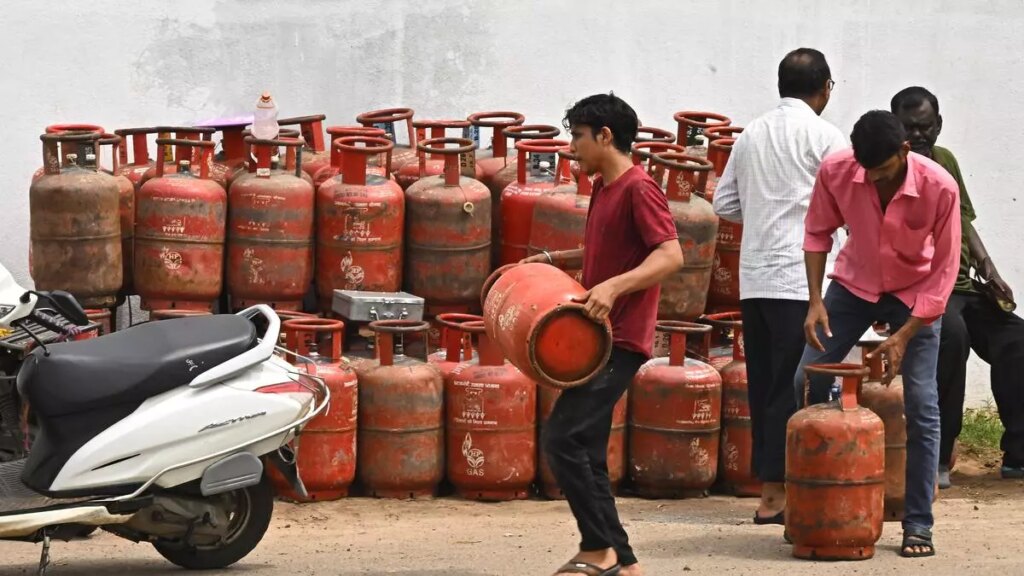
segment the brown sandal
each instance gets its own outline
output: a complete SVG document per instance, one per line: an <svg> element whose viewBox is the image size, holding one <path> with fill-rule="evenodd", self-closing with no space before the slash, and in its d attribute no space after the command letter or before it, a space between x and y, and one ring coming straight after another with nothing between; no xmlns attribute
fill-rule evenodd
<svg viewBox="0 0 1024 576"><path fill-rule="evenodd" d="M567 573L576 574L582 574L586 576L617 576L621 570L621 564L616 564L606 569L600 567L593 564L573 560L568 562L556 571L555 574Z"/></svg>

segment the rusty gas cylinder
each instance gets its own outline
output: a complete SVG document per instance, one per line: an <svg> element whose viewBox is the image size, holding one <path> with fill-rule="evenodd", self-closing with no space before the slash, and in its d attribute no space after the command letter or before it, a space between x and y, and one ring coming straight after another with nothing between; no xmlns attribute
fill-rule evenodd
<svg viewBox="0 0 1024 576"><path fill-rule="evenodd" d="M94 153L95 145L89 140L66 140L57 143L57 156L61 164L65 163L68 154L75 154L77 162L81 162L87 153ZM98 125L83 123L61 123L44 126L44 134L79 134L90 133L105 134L104 128ZM31 182L33 183L45 174L45 167L40 167L32 175ZM85 147L84 151L79 148Z"/></svg>
<svg viewBox="0 0 1024 576"><path fill-rule="evenodd" d="M97 141L101 150L103 146L110 146L111 152L111 169L105 171L113 176L118 185L119 191L119 217L121 233L122 273L123 280L119 300L123 300L127 296L133 294L132 277L132 267L134 247L135 212L135 188L130 179L126 177L120 169L120 157L119 150L123 144L121 137L114 134L103 134L102 138Z"/></svg>
<svg viewBox="0 0 1024 576"><path fill-rule="evenodd" d="M662 164L654 162L654 155L669 152L685 153L686 147L669 142L657 140L638 142L634 143L631 148L631 157L634 165L642 166L646 173L664 190L667 186L667 168Z"/></svg>
<svg viewBox="0 0 1024 576"><path fill-rule="evenodd" d="M216 183L226 190L228 185L225 174L219 174L215 175L212 171L212 150L209 154L198 152L193 148L183 144L166 149L163 154L158 154L158 158L154 161L154 165L144 172L139 181L139 188L157 175L156 163L164 163L164 173L168 174L180 170L182 166L181 162L186 160L193 175L199 176L200 170L205 167L207 174L204 178ZM212 135L217 129L209 127L168 126L159 126L152 129L157 133L158 137L163 139L172 138L181 141L203 141L212 143Z"/></svg>
<svg viewBox="0 0 1024 576"><path fill-rule="evenodd" d="M357 473L361 483L372 496L384 498L417 498L433 496L444 474L444 384L439 369L431 364L407 357L394 355L394 335L426 331L430 326L425 322L398 320L373 321L368 325L376 334L377 360L360 362L354 365L359 381L359 399Z"/></svg>
<svg viewBox="0 0 1024 576"><path fill-rule="evenodd" d="M405 164L401 169L396 171L396 180L404 191L424 176L434 176L443 174L445 169L445 155L437 152L426 152L418 148L418 162ZM413 123L417 135L416 142L421 143L430 140L444 139L448 130L459 130L460 135L472 125L466 120L420 120ZM474 149L458 155L461 174L479 180L482 172L475 164L473 153L476 145L474 142Z"/></svg>
<svg viewBox="0 0 1024 576"><path fill-rule="evenodd" d="M301 138L283 138L275 140L262 140L249 136L245 140L253 149L256 159L256 172L238 177L232 184L229 194L227 234L227 259L226 282L233 309L240 310L262 302L278 309L298 310L313 278L313 250L315 193L312 184L302 178L300 161L295 161L297 149L303 145ZM276 147L287 147L285 166L280 170L271 165L271 156Z"/></svg>
<svg viewBox="0 0 1024 576"><path fill-rule="evenodd" d="M576 280L554 266L542 263L508 264L498 269L488 278L481 292L487 333L512 363L531 379L539 383L557 388L568 388L585 384L607 364L612 348L611 324L608 320L598 324L583 313L583 305L572 300L587 292Z"/></svg>
<svg viewBox="0 0 1024 576"><path fill-rule="evenodd" d="M356 117L356 121L363 126L379 128L385 131L386 137L392 141L395 146L390 159L391 167L390 171L393 175L401 168L407 164L417 162L416 133L412 123L414 112L412 108L391 108L362 113ZM399 144L395 124L401 121L405 121L407 134L407 144ZM376 161L371 163L371 166L379 165Z"/></svg>
<svg viewBox="0 0 1024 576"><path fill-rule="evenodd" d="M457 313L443 313L436 316L434 320L440 327L439 341L442 349L428 355L428 362L437 366L446 380L453 369L461 363L477 360L477 355L473 347L470 333L464 329L464 325L469 322L482 321L482 317L478 315Z"/></svg>
<svg viewBox="0 0 1024 576"><path fill-rule="evenodd" d="M479 148L475 151L475 165L480 168L479 180L490 189L492 181L499 171L516 160L516 154L510 154L508 147L508 138L503 132L506 128L523 125L526 117L517 112L505 111L487 111L469 115L467 119L472 125L471 133ZM479 128L489 128L493 130L490 147L486 150L482 147L479 135Z"/></svg>
<svg viewBox="0 0 1024 576"><path fill-rule="evenodd" d="M303 502L335 500L347 496L349 487L355 478L356 468L358 390L356 373L342 357L342 341L345 324L339 320L319 318L286 319L280 328L286 335L288 349L297 353L287 358L302 370L323 379L330 392L330 408L309 421L299 437L296 459L299 475L307 491L307 498L303 498L292 489L289 482L272 467L268 468L274 486L279 496L286 500Z"/></svg>
<svg viewBox="0 0 1024 576"><path fill-rule="evenodd" d="M859 403L873 412L882 420L885 432L885 470L884 521L901 521L904 517L906 485L906 457L907 427L905 415L902 377L898 376L887 386L881 383L884 370L881 356L867 358L867 354L875 350L883 340L883 338L862 338L860 344L863 364L870 370L859 391Z"/></svg>
<svg viewBox="0 0 1024 576"><path fill-rule="evenodd" d="M114 130L114 133L123 139L119 151L119 172L131 181L137 193L142 184L142 177L156 165L149 156L148 147L148 137L157 133L157 129L153 127L140 127Z"/></svg>
<svg viewBox="0 0 1024 576"><path fill-rule="evenodd" d="M250 122L234 120L206 123L201 127L208 128L213 128L221 132L220 144L222 149L220 153L215 155L211 163L210 169L211 179L215 181L224 183L226 188L230 190L230 185L241 175L247 173L246 162L250 160L249 147L245 144L244 139L248 134L246 128Z"/></svg>
<svg viewBox="0 0 1024 576"><path fill-rule="evenodd" d="M73 294L85 308L110 308L115 305L123 283L120 220L120 189L116 178L99 170L97 162L99 132L58 132L41 135L45 173L30 186L30 271L37 290L65 290ZM61 158L60 153L73 144L81 155L70 153Z"/></svg>
<svg viewBox="0 0 1024 576"><path fill-rule="evenodd" d="M708 364L685 356L687 334L703 337L712 328L706 325L679 321L658 321L657 330L671 335L669 358L653 358L641 367L630 386L629 419L629 472L638 495L651 498L675 498L690 495L704 496L715 480L718 466L721 415L722 381L717 371Z"/></svg>
<svg viewBox="0 0 1024 576"><path fill-rule="evenodd" d="M342 173L322 183L317 191L316 214L317 220L316 281L321 310L330 313L333 294L335 289L395 292L401 289L406 201L401 188L388 177L368 173L366 165L369 155L390 154L394 145L389 139L376 137L342 137L331 145L344 151Z"/></svg>
<svg viewBox="0 0 1024 576"><path fill-rule="evenodd" d="M135 291L141 296L141 307L146 310L183 308L210 311L222 291L227 197L223 187L208 179L208 162L202 162L198 176L191 171L190 162L183 159L175 172L165 172L167 165L162 161L157 162L155 177L145 182L136 194L136 227L133 271ZM202 157L208 157L215 145L209 141L169 139L159 138L157 142L158 158L163 159L165 151L169 146L198 148Z"/></svg>
<svg viewBox="0 0 1024 576"><path fill-rule="evenodd" d="M313 175L313 186L318 189L322 183L340 174L342 170L344 150L334 145L339 139L346 137L357 137L361 136L382 138L386 139L386 134L383 129L370 127L356 126L328 126L325 131L330 135L330 157L328 165L321 168ZM386 156L384 161L377 166L369 166L365 169L367 173L387 178L391 178L388 164L389 161Z"/></svg>
<svg viewBox="0 0 1024 576"><path fill-rule="evenodd" d="M578 249L583 247L586 223L591 199L592 181L587 175L582 175L577 182L573 180L570 171L570 162L575 161L576 157L566 150L558 150L558 185L549 191L540 195L535 201L528 250L528 255L532 256L540 253ZM582 270L566 269L567 273L578 281L582 281Z"/></svg>
<svg viewBox="0 0 1024 576"><path fill-rule="evenodd" d="M567 140L522 140L515 144L518 152L517 169L517 179L506 187L501 193L501 222L500 235L501 249L499 263L503 265L516 263L529 255L528 249L532 224L534 207L539 196L561 184L556 178L556 165L554 161L558 151L569 146Z"/></svg>
<svg viewBox="0 0 1024 576"><path fill-rule="evenodd" d="M838 401L808 406L794 414L787 423L786 482L787 504L785 518L786 530L793 543L793 555L798 558L818 560L861 560L871 558L883 525L885 438L883 423L875 413L857 404L857 391L868 369L856 364L819 364L805 366L806 375L818 378L842 377L842 391Z"/></svg>
<svg viewBox="0 0 1024 576"><path fill-rule="evenodd" d="M477 345L479 359L457 364L445 380L448 477L459 495L468 499L486 501L503 501L528 498L529 488L536 474L537 446L536 423L536 384L505 360L500 350L485 334L482 320L462 323L461 330L480 336Z"/></svg>
<svg viewBox="0 0 1024 576"><path fill-rule="evenodd" d="M706 160L692 157L676 152L667 152L653 156L654 162L665 166L668 170L666 189L669 207L672 213L684 259L683 268L662 282L658 313L658 318L670 320L694 320L704 313L713 260L718 221L711 204L694 192L701 190L712 167Z"/></svg>
<svg viewBox="0 0 1024 576"><path fill-rule="evenodd" d="M739 278L740 253L742 238L742 225L721 218L717 233L714 260L708 294L708 304L717 307L731 307L738 308L740 304ZM708 185L706 196L710 202L717 184L717 176L721 175L730 156L734 139L719 139L709 144L709 158L715 158L715 173L714 186Z"/></svg>
<svg viewBox="0 0 1024 576"><path fill-rule="evenodd" d="M752 468L753 440L748 391L748 384L741 313L730 313L707 314L703 320L720 329L731 329L733 336L733 347L732 360L719 369L722 379L722 435L719 468L720 483L725 492L740 496L760 496L761 484Z"/></svg>
<svg viewBox="0 0 1024 576"><path fill-rule="evenodd" d="M626 435L628 390L620 398L613 408L611 428L606 456L606 462L610 485L613 493L617 492L625 475L626 461ZM560 488L543 452L543 446L538 446L539 489L545 497L551 499L566 499ZM538 386L538 439L543 437L544 427L551 414L556 401L562 395L562 390L548 386Z"/></svg>
<svg viewBox="0 0 1024 576"><path fill-rule="evenodd" d="M673 119L677 122L678 128L677 144L687 146L687 155L702 157L707 156L705 129L731 125L731 119L723 115L710 112L690 111L681 111L674 114Z"/></svg>
<svg viewBox="0 0 1024 576"><path fill-rule="evenodd" d="M458 138L424 140L417 145L422 152L443 155L446 161L444 175L424 176L406 190L406 220L407 238L404 285L408 292L424 298L436 312L478 312L479 294L490 269L491 198L487 188L478 181L460 174L459 156L471 151L476 146L471 140ZM420 169L425 170L426 156L420 156Z"/></svg>
<svg viewBox="0 0 1024 576"><path fill-rule="evenodd" d="M325 147L324 132L322 124L326 117L322 114L312 115L288 118L278 120L278 126L298 126L303 145L301 152L301 170L312 178L320 170L329 165L329 154Z"/></svg>

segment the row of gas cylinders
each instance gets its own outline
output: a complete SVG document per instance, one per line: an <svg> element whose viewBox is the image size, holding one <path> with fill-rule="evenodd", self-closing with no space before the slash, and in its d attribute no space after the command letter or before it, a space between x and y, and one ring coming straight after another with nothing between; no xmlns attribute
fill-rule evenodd
<svg viewBox="0 0 1024 576"><path fill-rule="evenodd" d="M89 308L109 308L131 293L141 295L143 309L211 310L224 293L230 297L232 310L263 302L282 310L302 310L304 298L315 290L321 311L328 312L334 289L392 292L403 289L426 299L428 317L445 312L480 313L477 296L487 275L497 267L540 252L580 247L592 183L574 169L574 160L556 127L526 124L523 115L511 112L484 112L459 121L417 121L410 109L386 109L358 115L358 125L326 127L330 151L324 151L323 115L281 120L299 130L283 130L277 140L258 140L248 135L243 124L125 129L107 135L100 126L53 125L42 135L44 166L34 177L30 195L31 227L30 270L39 289L67 289ZM738 128L723 116L700 112L679 112L679 133L642 127L633 155L665 187L688 266L663 284L660 318L691 321L705 312L709 299L713 310L737 308L738 228L716 218L709 202ZM405 121L411 146L394 144L395 125ZM494 129L490 150L478 151L479 128ZM100 169L99 151L106 145L112 149L110 169ZM224 152L214 160L212 136L219 129ZM148 139L155 135L159 162L149 158ZM465 138L445 137L451 129L463 130ZM515 141L515 153L510 156L508 141Z"/></svg>
<svg viewBox="0 0 1024 576"><path fill-rule="evenodd" d="M376 335L376 360L342 357L344 324L338 319L294 318L282 323L288 349L298 352L291 358L301 368L324 378L332 393L330 412L313 419L304 431L298 445L299 471L312 501L343 497L356 480L366 494L379 497L406 498L433 496L445 477L464 498L491 501L527 498L535 481L546 497L561 498L561 492L540 450L538 438L561 390L538 382L509 363L497 341L488 336L483 317L458 313L443 313L437 318L443 327L444 348L421 360L393 352L397 338L429 329L426 322L387 320L369 324ZM659 322L658 330L672 335L671 356L649 360L614 409L608 453L609 477L616 488L628 474L635 494L653 498L674 498L706 494L714 485L727 494L758 496L761 485L750 475L750 433L740 321L731 313L707 318L708 324L668 321ZM714 366L686 356L686 335L699 336L697 343L707 342L713 327L736 331L735 355L720 350ZM277 489L288 499L303 500L278 476Z"/></svg>

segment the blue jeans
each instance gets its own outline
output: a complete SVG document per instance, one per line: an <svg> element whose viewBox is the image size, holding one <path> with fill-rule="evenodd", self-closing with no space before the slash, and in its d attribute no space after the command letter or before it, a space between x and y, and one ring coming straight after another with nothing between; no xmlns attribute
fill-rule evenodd
<svg viewBox="0 0 1024 576"><path fill-rule="evenodd" d="M932 501L937 472L940 435L940 423L936 374L941 323L940 319L929 326L923 326L907 345L901 368L907 428L907 456L904 530L930 530L933 524ZM894 333L909 319L911 310L893 295L885 294L874 304L854 295L834 280L827 290L824 300L828 313L832 337L827 339L819 325L818 337L826 349L823 353L806 345L794 382L798 405L804 403L805 366L809 364L841 362L873 322L887 322ZM833 379L817 377L811 377L808 404L827 402Z"/></svg>

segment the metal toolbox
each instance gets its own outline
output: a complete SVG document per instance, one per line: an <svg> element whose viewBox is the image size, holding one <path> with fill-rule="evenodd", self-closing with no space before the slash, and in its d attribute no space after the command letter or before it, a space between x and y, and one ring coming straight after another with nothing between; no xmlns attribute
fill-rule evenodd
<svg viewBox="0 0 1024 576"><path fill-rule="evenodd" d="M382 292L343 290L334 290L332 309L335 313L348 320L355 322L368 322L379 320L395 319L421 321L423 318L425 299L405 292Z"/></svg>

